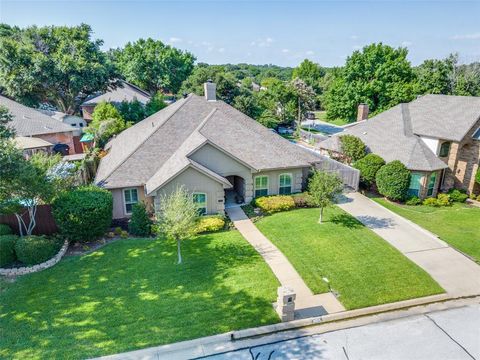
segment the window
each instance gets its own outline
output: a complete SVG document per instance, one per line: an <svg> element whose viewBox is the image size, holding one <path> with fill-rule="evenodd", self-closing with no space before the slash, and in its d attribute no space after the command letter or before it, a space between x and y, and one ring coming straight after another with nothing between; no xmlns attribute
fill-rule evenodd
<svg viewBox="0 0 480 360"><path fill-rule="evenodd" d="M82 127L85 125L83 123L79 123L79 126Z"/></svg>
<svg viewBox="0 0 480 360"><path fill-rule="evenodd" d="M193 193L193 200L196 205L197 205L198 211L200 215L205 215L207 212L207 197L206 193Z"/></svg>
<svg viewBox="0 0 480 360"><path fill-rule="evenodd" d="M268 176L259 176L255 177L255 197L265 196L268 195Z"/></svg>
<svg viewBox="0 0 480 360"><path fill-rule="evenodd" d="M445 142L441 145L439 153L439 157L448 157L451 144L450 142Z"/></svg>
<svg viewBox="0 0 480 360"><path fill-rule="evenodd" d="M480 140L480 128L478 128L475 132L472 137L474 138L472 139Z"/></svg>
<svg viewBox="0 0 480 360"><path fill-rule="evenodd" d="M420 173L412 173L411 175L411 179L408 191L408 195L411 196L419 196L421 184L422 174Z"/></svg>
<svg viewBox="0 0 480 360"><path fill-rule="evenodd" d="M280 174L279 179L279 194L291 194L292 190L291 186L292 180L292 175L290 174Z"/></svg>
<svg viewBox="0 0 480 360"><path fill-rule="evenodd" d="M427 192L427 196L432 196L433 194L436 181L436 177L437 173L431 173L429 179Z"/></svg>
<svg viewBox="0 0 480 360"><path fill-rule="evenodd" d="M138 195L137 190L136 188L133 188L129 189L124 189L123 195L124 194L125 214L129 215L130 214L132 213L133 205L137 203L138 203Z"/></svg>

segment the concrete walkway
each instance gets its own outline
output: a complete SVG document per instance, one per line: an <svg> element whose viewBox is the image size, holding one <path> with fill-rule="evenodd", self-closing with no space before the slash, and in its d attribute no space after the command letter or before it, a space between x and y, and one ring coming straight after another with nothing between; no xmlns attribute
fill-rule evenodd
<svg viewBox="0 0 480 360"><path fill-rule="evenodd" d="M423 228L383 207L360 193L349 193L344 195L338 206L352 215L400 251L406 256L430 274L446 291L452 297L480 295L480 266Z"/></svg>
<svg viewBox="0 0 480 360"><path fill-rule="evenodd" d="M246 215L240 207L227 208L226 211L235 226L246 240L251 244L264 259L280 282L282 286L287 286L295 290L296 294L295 315L296 318L303 318L323 315L327 313L334 313L346 310L331 292L327 293L314 295L294 268L282 252L263 235Z"/></svg>

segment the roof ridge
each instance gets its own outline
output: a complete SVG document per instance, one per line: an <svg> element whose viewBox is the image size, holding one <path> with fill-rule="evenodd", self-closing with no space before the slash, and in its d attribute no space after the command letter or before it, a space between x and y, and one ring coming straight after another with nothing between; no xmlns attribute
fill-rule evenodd
<svg viewBox="0 0 480 360"><path fill-rule="evenodd" d="M409 110L408 103L402 103L401 106L401 112L404 128L404 132L405 136L409 137L413 136L412 124Z"/></svg>
<svg viewBox="0 0 480 360"><path fill-rule="evenodd" d="M106 175L104 177L100 182L104 181L111 175L123 164L149 139L161 128L162 128L165 123L175 115L178 111L180 109L191 99L191 97L187 97L183 103L176 109L152 132L141 142L129 153L124 158L120 163L116 166ZM149 118L147 118L141 121L145 121ZM97 179L95 179L95 182L97 182ZM167 109L168 107L164 108Z"/></svg>

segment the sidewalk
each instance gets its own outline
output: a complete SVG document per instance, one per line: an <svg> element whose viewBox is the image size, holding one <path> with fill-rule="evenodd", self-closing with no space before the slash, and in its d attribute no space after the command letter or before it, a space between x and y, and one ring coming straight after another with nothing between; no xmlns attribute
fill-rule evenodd
<svg viewBox="0 0 480 360"><path fill-rule="evenodd" d="M233 207L226 209L227 213L235 226L246 240L253 246L264 259L280 282L282 286L286 286L295 290L296 294L295 312L296 318L303 318L323 315L329 313L334 313L346 310L331 292L327 293L314 295L294 268L280 250L263 235L246 215L240 207Z"/></svg>
<svg viewBox="0 0 480 360"><path fill-rule="evenodd" d="M355 217L431 275L446 291L452 297L480 295L480 266L423 228L383 207L361 194L352 192L344 195L339 207Z"/></svg>

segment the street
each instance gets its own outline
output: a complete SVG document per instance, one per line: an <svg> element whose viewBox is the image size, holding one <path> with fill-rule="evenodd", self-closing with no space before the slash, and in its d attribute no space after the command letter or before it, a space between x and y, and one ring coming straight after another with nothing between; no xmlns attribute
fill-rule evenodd
<svg viewBox="0 0 480 360"><path fill-rule="evenodd" d="M480 359L480 303L468 306L418 315L315 335L308 336L256 346L213 356L204 357L210 360L225 360L229 359L248 360L315 359L340 359L344 360L367 359L397 360L410 359L420 360L425 359L445 360Z"/></svg>

